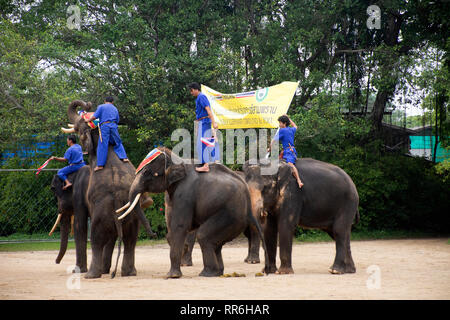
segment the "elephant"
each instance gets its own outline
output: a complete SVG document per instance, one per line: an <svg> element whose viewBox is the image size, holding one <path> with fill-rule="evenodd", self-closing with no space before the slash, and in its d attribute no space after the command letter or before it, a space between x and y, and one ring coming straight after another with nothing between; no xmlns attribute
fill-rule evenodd
<svg viewBox="0 0 450 320"><path fill-rule="evenodd" d="M64 182L55 174L51 183L51 189L57 198L58 212L58 216L57 221L52 229L51 234L54 230L60 221L60 250L55 261L58 265L65 254L67 247L69 234L71 227L71 221L74 217L74 212L77 211L77 214L83 214L88 215L88 207L84 200L83 194L83 190L86 190L89 182L90 170L89 166L85 166L67 177L72 184L71 188L64 190L62 189ZM85 263L76 262L78 267L79 267L81 272L86 272L87 270ZM87 239L85 241L86 244Z"/></svg>
<svg viewBox="0 0 450 320"><path fill-rule="evenodd" d="M242 166L251 195L253 211L261 217L268 252L269 264L269 273L286 274L293 273L291 260L292 256L292 242L297 225L305 228L320 229L328 233L336 243L336 253L334 262L328 271L333 274L354 273L356 269L352 258L350 246L350 235L354 219L357 224L360 218L358 209L359 197L356 187L347 173L335 165L309 158L298 159L295 164L305 186L300 189L292 175L290 167L282 160L277 165L274 160L252 164L248 161ZM269 165L278 167L277 173L272 175L261 175L261 168ZM258 254L259 246L256 242L257 234L252 232L249 251ZM278 236L280 251L280 268L276 269L276 253Z"/></svg>
<svg viewBox="0 0 450 320"><path fill-rule="evenodd" d="M97 158L96 150L100 136L99 128L92 129L77 112L77 108L81 107L85 111L89 111L92 106L91 102L86 103L80 99L71 102L68 108L69 128L61 128L64 133L77 133L83 150L88 152L89 159L90 173L87 187L84 191L84 195L91 221L91 237L92 258L90 266L84 278L99 278L103 274L109 274L112 255L117 237L119 237L119 251L118 260L120 253L120 245L122 238L124 245L124 253L121 270L121 276L133 276L137 274L135 267L135 249L139 228L139 223L143 224L147 232L151 237L155 236L140 206L136 206L133 210L134 214L130 215L122 221L118 220L114 209L127 203L129 190L134 178L135 169L131 162L125 162L119 159L115 153L111 144L108 149L108 160L103 170L94 172ZM74 223L77 260L77 265L83 269L86 260L84 255L86 250L85 240L87 236L87 215L75 212ZM116 274L114 270L112 277Z"/></svg>
<svg viewBox="0 0 450 320"><path fill-rule="evenodd" d="M166 222L168 230L167 239L170 246L170 255L171 267L166 278L178 278L182 276L180 268L183 249L188 232L196 230L196 236L202 251L204 267L199 276L211 277L223 275L224 266L221 251L224 244L234 239L248 226L252 228L264 239L260 225L252 214L249 191L245 182L240 176L221 164L211 164L209 173L200 173L196 171L193 163L184 162L165 147L159 147L160 154L138 172L129 191L129 201L134 203L142 192L159 193L165 192Z"/></svg>
<svg viewBox="0 0 450 320"><path fill-rule="evenodd" d="M89 183L90 173L90 166L85 166L76 172L69 175L67 179L72 183L72 187L65 190L62 189L64 182L55 174L51 184L51 189L57 198L58 210L58 216L57 221L52 229L51 234L60 221L60 235L61 239L59 252L55 261L58 265L66 253L70 228L70 221L77 215L77 221L84 221L86 224L82 229L87 230L87 224L89 213L89 206L86 200L86 191ZM87 272L87 257L86 253L87 245L87 233L83 233L83 237L79 237L78 232L81 226L77 226L75 235L76 243L78 243L76 257L76 265L81 273ZM141 200L140 207L144 209L152 205L153 201L147 194Z"/></svg>
<svg viewBox="0 0 450 320"><path fill-rule="evenodd" d="M248 240L248 255L243 261L250 264L255 264L260 263L259 253L260 243L260 236L256 233L252 234L252 228L248 227L244 230L244 234ZM192 253L195 242L196 232L192 231L193 232L189 232L186 238L182 255L181 266L192 266ZM237 174L243 179L245 179L245 174L241 171L233 171ZM253 211L253 214L257 220L259 218Z"/></svg>

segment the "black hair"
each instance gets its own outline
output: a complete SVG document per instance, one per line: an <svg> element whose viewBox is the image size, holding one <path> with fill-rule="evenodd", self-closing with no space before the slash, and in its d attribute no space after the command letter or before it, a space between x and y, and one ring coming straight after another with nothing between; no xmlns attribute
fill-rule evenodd
<svg viewBox="0 0 450 320"><path fill-rule="evenodd" d="M76 143L76 136L74 135L69 135L67 139L73 141L71 142Z"/></svg>
<svg viewBox="0 0 450 320"><path fill-rule="evenodd" d="M278 120L279 121L283 123L287 126L291 125L290 124L290 119L285 115L283 115L279 117Z"/></svg>
<svg viewBox="0 0 450 320"><path fill-rule="evenodd" d="M105 98L105 102L110 102L110 103L114 102L114 98L111 96L109 96Z"/></svg>
<svg viewBox="0 0 450 320"><path fill-rule="evenodd" d="M200 91L201 89L201 85L200 87L199 83L195 82L193 82L189 84L188 87L190 89L195 89Z"/></svg>

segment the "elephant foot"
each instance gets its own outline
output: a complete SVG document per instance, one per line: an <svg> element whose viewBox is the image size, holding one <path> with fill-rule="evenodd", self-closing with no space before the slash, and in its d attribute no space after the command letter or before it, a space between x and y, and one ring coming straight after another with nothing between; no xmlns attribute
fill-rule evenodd
<svg viewBox="0 0 450 320"><path fill-rule="evenodd" d="M249 264L256 264L260 263L260 260L258 256L248 255L250 256L246 256L248 257L244 259L244 263L245 262Z"/></svg>
<svg viewBox="0 0 450 320"><path fill-rule="evenodd" d="M345 269L342 267L337 266L333 266L328 269L328 271L329 273L334 274L343 274L345 273Z"/></svg>
<svg viewBox="0 0 450 320"><path fill-rule="evenodd" d="M86 273L88 271L87 267L78 267L78 266L72 270L72 273Z"/></svg>
<svg viewBox="0 0 450 320"><path fill-rule="evenodd" d="M294 272L292 268L293 267L281 267L274 273L277 274L294 274Z"/></svg>
<svg viewBox="0 0 450 320"><path fill-rule="evenodd" d="M261 272L267 274L276 273L277 271L277 269L275 265L270 265L272 266L267 266L264 268L263 268Z"/></svg>
<svg viewBox="0 0 450 320"><path fill-rule="evenodd" d="M166 279L171 278L180 278L182 276L182 272L179 270L170 270L167 274Z"/></svg>
<svg viewBox="0 0 450 320"><path fill-rule="evenodd" d="M355 273L356 271L356 270L355 266L346 266L345 271L345 273Z"/></svg>
<svg viewBox="0 0 450 320"><path fill-rule="evenodd" d="M88 271L84 277L86 279L90 279L101 278L101 272L95 272L91 270L89 271Z"/></svg>
<svg viewBox="0 0 450 320"><path fill-rule="evenodd" d="M122 277L135 276L137 275L137 271L135 267L130 268L126 269L122 268L121 273L121 275Z"/></svg>
<svg viewBox="0 0 450 320"><path fill-rule="evenodd" d="M204 268L200 274L199 275L199 276L206 277L218 277L222 275L223 275L223 271L217 270L213 270L206 268Z"/></svg>

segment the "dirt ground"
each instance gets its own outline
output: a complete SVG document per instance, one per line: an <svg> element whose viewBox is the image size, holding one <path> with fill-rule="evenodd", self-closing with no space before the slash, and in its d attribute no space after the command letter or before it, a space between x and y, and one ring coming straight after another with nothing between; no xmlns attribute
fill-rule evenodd
<svg viewBox="0 0 450 320"><path fill-rule="evenodd" d="M67 272L75 262L75 250L69 250L59 266L54 263L57 253L53 251L29 252L0 252L0 300L29 299L52 299L65 300L69 299L106 300L110 299L191 300L255 300L351 299L450 299L450 246L447 239L422 239L418 240L392 240L352 241L352 252L357 270L356 274L332 275L326 271L334 259L335 249L334 242L295 244L293 248L293 267L296 274L288 275L272 275L261 277L254 277L262 268L262 264L249 265L243 262L247 252L246 241L235 241L223 247L223 258L225 266L225 273L243 273L247 277L207 278L197 276L202 268L201 252L197 243L193 249L193 267L182 267L183 277L179 279L163 279L169 269L169 247L165 244L136 248L136 267L139 274L135 277L121 277L120 273L114 280L108 274L99 279L89 280Z"/></svg>

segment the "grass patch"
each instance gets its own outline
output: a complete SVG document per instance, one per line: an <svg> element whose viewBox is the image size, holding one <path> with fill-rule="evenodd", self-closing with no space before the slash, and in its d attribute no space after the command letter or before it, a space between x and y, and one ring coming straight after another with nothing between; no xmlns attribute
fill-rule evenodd
<svg viewBox="0 0 450 320"><path fill-rule="evenodd" d="M59 235L54 235L50 238L47 234L28 236L32 241L19 242L28 239L17 233L9 237L1 237L0 240L7 240L12 242L0 242L0 252L29 251L58 251L60 246ZM411 231L402 231L379 230L375 231L354 231L351 235L351 241L367 240L409 239L433 238L440 237L448 237L448 235ZM329 242L333 241L327 233L319 230L298 230L293 242ZM167 239L149 239L139 240L136 245L140 247L145 246L149 246L163 244L167 244ZM68 250L76 248L73 239L68 242ZM446 241L450 246L450 238ZM90 249L90 244L88 241L88 249Z"/></svg>
<svg viewBox="0 0 450 320"><path fill-rule="evenodd" d="M0 243L0 252L6 252L29 251L58 251L60 246L60 241L31 241L29 242L22 242ZM159 239L153 240L139 240L135 246L148 246L167 243L167 239ZM69 240L67 250L75 249L75 243L73 240ZM87 248L90 249L90 242L88 242ZM123 249L123 242L122 244L122 251Z"/></svg>
<svg viewBox="0 0 450 320"><path fill-rule="evenodd" d="M376 230L372 231L353 231L351 234L351 241L370 240L382 240L405 239L419 239L428 238L447 237L449 234L440 234L416 231L392 230ZM294 238L295 242L328 242L333 241L330 236L326 233L320 230L302 230L297 232L295 239ZM450 245L450 238L448 242Z"/></svg>

